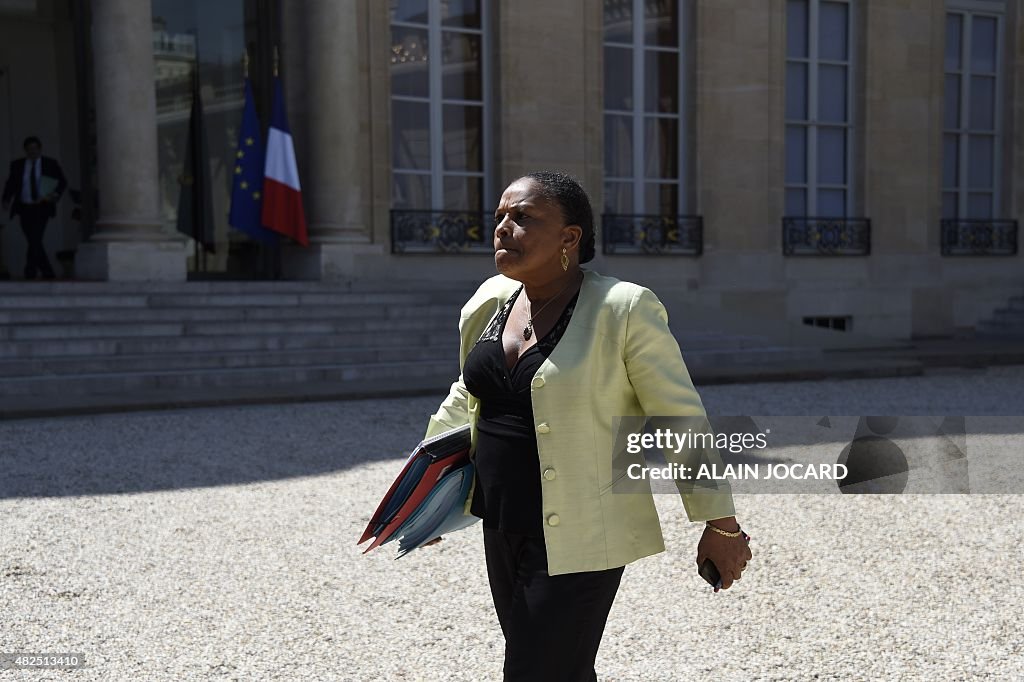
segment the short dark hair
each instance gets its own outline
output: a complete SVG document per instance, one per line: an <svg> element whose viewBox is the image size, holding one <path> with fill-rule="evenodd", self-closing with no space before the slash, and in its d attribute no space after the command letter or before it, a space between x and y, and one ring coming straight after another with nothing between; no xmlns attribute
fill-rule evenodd
<svg viewBox="0 0 1024 682"><path fill-rule="evenodd" d="M23 144L23 148L27 147L30 144L34 144L42 148L42 143L39 137L33 136L29 136L24 139Z"/></svg>
<svg viewBox="0 0 1024 682"><path fill-rule="evenodd" d="M541 195L557 204L560 208L567 225L579 225L582 230L580 245L579 263L586 263L595 257L595 231L592 207L588 195L577 180L568 174L558 171L535 171L522 176L532 180L538 185Z"/></svg>

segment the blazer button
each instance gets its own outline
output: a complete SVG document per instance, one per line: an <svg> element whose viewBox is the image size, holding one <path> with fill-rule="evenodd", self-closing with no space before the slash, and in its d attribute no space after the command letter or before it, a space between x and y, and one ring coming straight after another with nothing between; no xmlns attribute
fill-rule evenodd
<svg viewBox="0 0 1024 682"><path fill-rule="evenodd" d="M549 425L545 422L538 425L537 429L538 433L545 434L549 433L550 429Z"/></svg>
<svg viewBox="0 0 1024 682"><path fill-rule="evenodd" d="M548 524L553 527L559 525L560 520L558 514L551 514L548 518Z"/></svg>
<svg viewBox="0 0 1024 682"><path fill-rule="evenodd" d="M540 388L545 385L545 381L543 377L534 378L532 383L534 388Z"/></svg>
<svg viewBox="0 0 1024 682"><path fill-rule="evenodd" d="M554 480L556 477L556 471L552 468L548 468L544 470L543 475L544 479L549 480Z"/></svg>

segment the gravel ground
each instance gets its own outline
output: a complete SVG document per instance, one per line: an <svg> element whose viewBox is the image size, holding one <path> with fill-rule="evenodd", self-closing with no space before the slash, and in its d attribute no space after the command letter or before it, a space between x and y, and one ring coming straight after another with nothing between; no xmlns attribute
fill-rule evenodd
<svg viewBox="0 0 1024 682"><path fill-rule="evenodd" d="M500 680L503 642L488 591L479 524L394 563L392 544L366 555L353 543L440 397L194 410L7 422L0 429L0 652L83 653L89 667L78 671L0 671L0 680ZM693 554L701 526L687 522L677 497L656 496L669 551L627 566L597 662L601 680L909 680L1020 679L1024 674L1024 573L1021 569L1024 505L1022 495L940 495L860 496L824 495L737 495L738 516L753 537L751 567L734 588L714 595L693 571ZM700 390L710 414L756 415L883 414L1024 415L1024 366L894 379L715 386Z"/></svg>

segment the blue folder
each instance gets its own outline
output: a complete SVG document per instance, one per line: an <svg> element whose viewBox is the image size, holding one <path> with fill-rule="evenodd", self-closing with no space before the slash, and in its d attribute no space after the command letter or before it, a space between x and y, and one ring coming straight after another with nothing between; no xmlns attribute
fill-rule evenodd
<svg viewBox="0 0 1024 682"><path fill-rule="evenodd" d="M415 511L386 542L399 536L399 549L398 558L434 539L446 534L465 528L479 521L478 516L463 514L464 505L474 478L474 467L472 463L467 463L445 475Z"/></svg>

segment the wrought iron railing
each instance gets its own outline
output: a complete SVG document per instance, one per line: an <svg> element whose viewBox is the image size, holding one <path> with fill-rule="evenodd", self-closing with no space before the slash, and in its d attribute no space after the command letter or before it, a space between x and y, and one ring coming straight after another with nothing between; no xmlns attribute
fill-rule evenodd
<svg viewBox="0 0 1024 682"><path fill-rule="evenodd" d="M947 219L941 221L941 255L950 255L989 256L996 255L1016 255L1018 250L1018 225L1016 220Z"/></svg>
<svg viewBox="0 0 1024 682"><path fill-rule="evenodd" d="M794 217L783 217L782 222L783 254L789 256L814 255L837 256L864 256L870 254L870 220L866 218Z"/></svg>
<svg viewBox="0 0 1024 682"><path fill-rule="evenodd" d="M422 210L391 210L391 253L446 254L494 253L493 240L493 215L475 212L434 211Z"/></svg>
<svg viewBox="0 0 1024 682"><path fill-rule="evenodd" d="M610 255L667 255L700 256L703 249L703 222L700 216L681 215L613 214L603 214L602 219L603 253Z"/></svg>

